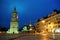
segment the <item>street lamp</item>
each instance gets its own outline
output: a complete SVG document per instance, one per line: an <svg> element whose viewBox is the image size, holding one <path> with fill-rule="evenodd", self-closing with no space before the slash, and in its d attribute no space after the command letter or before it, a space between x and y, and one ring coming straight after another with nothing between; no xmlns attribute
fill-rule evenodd
<svg viewBox="0 0 60 40"><path fill-rule="evenodd" d="M42 22L42 26L45 26L45 20L40 21ZM45 27L41 27L43 28L42 31L44 33L46 28Z"/></svg>
<svg viewBox="0 0 60 40"><path fill-rule="evenodd" d="M42 20L42 23L45 23L45 20Z"/></svg>

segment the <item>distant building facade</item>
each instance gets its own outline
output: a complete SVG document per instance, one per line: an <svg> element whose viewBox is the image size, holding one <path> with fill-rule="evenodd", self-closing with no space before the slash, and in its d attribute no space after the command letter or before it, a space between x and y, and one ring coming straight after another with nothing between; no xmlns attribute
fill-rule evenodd
<svg viewBox="0 0 60 40"><path fill-rule="evenodd" d="M34 32L34 25L33 27L32 22L29 23L31 24L27 25L25 24L23 27L22 31L25 32Z"/></svg>
<svg viewBox="0 0 60 40"><path fill-rule="evenodd" d="M27 32L28 30L28 26L26 25L24 25L22 30L23 32Z"/></svg>
<svg viewBox="0 0 60 40"><path fill-rule="evenodd" d="M40 32L43 31L52 32L54 28L55 29L60 28L60 12L56 10L52 11L52 14L49 14L47 17L39 19L35 24L36 31Z"/></svg>
<svg viewBox="0 0 60 40"><path fill-rule="evenodd" d="M33 27L32 23L31 21L28 28L29 32L34 32L34 25Z"/></svg>

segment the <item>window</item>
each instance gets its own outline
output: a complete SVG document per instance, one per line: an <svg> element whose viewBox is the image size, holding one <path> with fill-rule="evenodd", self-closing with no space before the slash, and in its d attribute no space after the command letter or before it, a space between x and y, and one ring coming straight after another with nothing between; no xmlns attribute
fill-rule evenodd
<svg viewBox="0 0 60 40"><path fill-rule="evenodd" d="M57 18L56 19L56 20L60 20L60 17L59 17Z"/></svg>

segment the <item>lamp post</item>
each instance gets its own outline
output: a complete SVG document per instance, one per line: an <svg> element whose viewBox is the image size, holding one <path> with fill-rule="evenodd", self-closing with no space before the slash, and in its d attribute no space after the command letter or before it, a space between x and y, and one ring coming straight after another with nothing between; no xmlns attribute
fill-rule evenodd
<svg viewBox="0 0 60 40"><path fill-rule="evenodd" d="M43 20L41 21L43 25L41 26L44 26L42 31L45 32L45 20Z"/></svg>
<svg viewBox="0 0 60 40"><path fill-rule="evenodd" d="M53 39L55 40L56 39L55 34L54 34L56 29L54 29L53 32Z"/></svg>

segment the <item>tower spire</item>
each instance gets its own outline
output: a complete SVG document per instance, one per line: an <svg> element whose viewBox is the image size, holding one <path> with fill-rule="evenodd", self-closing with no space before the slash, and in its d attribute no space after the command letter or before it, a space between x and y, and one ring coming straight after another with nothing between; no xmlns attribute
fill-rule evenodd
<svg viewBox="0 0 60 40"><path fill-rule="evenodd" d="M32 23L31 20L29 26L32 26Z"/></svg>
<svg viewBox="0 0 60 40"><path fill-rule="evenodd" d="M16 7L14 7L14 12L16 12Z"/></svg>
<svg viewBox="0 0 60 40"><path fill-rule="evenodd" d="M30 21L30 24L32 24L32 21Z"/></svg>

